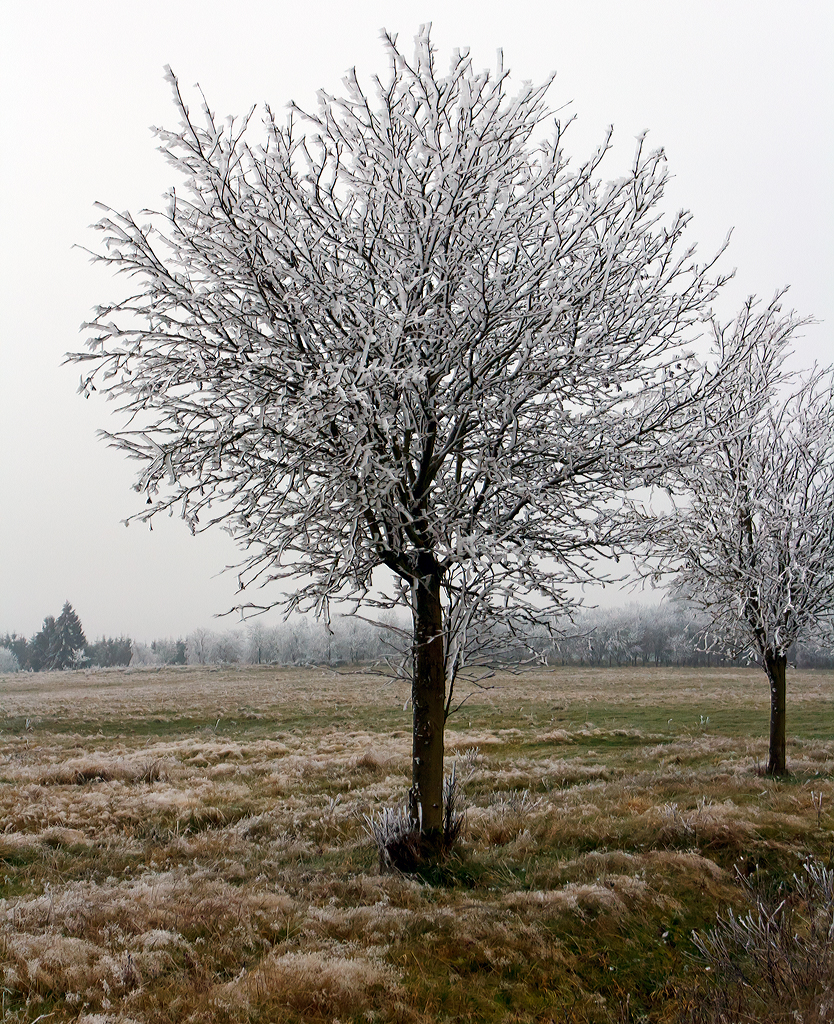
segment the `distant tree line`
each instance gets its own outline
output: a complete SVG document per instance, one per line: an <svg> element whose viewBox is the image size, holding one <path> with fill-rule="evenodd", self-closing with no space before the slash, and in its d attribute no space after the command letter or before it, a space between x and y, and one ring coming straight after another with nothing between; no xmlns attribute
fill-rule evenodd
<svg viewBox="0 0 834 1024"><path fill-rule="evenodd" d="M393 616L380 626L353 616L333 619L329 628L322 622L299 616L271 626L257 621L235 630L196 629L183 638L159 638L146 645L126 637L100 639L88 644L77 615L68 601L58 619L48 615L41 630L29 639L13 633L0 636L0 672L23 670L39 671L87 667L242 664L311 665L353 665L407 657L407 637ZM712 649L705 619L682 601L651 606L634 604L616 608L594 608L580 611L572 621L558 620L550 631L539 626L522 637L496 635L490 643L479 637L493 662L517 664L526 657L553 665L618 666L741 666L748 663L747 658L736 658ZM834 668L834 652L811 644L796 644L790 651L789 663L799 668Z"/></svg>
<svg viewBox="0 0 834 1024"><path fill-rule="evenodd" d="M183 639L161 638L149 644L134 643L132 665L270 664L287 665L327 665L334 666L378 661L397 652L396 633L355 617L335 618L328 627L322 622L299 616L270 626L256 621L241 629L227 630L195 629Z"/></svg>
<svg viewBox="0 0 834 1024"><path fill-rule="evenodd" d="M560 620L551 629L537 628L522 638L496 635L489 644L482 635L478 640L489 652L489 660L514 665L528 657L550 664L600 666L744 666L749 659L713 650L705 618L681 601L653 606L633 605L616 608L596 608L580 611L572 621ZM238 630L216 631L203 628L192 631L185 639L159 639L150 644L134 644L133 665L207 664L349 665L407 657L408 639L393 616L381 627L351 616L333 620L329 628L322 622L298 616L273 626L256 622ZM834 668L834 652L809 644L797 644L790 651L790 663L799 668Z"/></svg>
<svg viewBox="0 0 834 1024"><path fill-rule="evenodd" d="M0 636L0 671L47 671L94 667L128 666L133 654L131 638L122 636L117 638L103 637L92 643L88 642L78 615L68 600L57 619L50 615L44 619L42 628L29 639L14 632Z"/></svg>
<svg viewBox="0 0 834 1024"><path fill-rule="evenodd" d="M751 662L747 656L738 657L714 645L707 618L681 600L653 606L633 605L616 608L596 608L581 611L575 620L573 631L567 623L560 623L563 636L539 640L539 649L550 663L608 666L683 666L702 667L747 665ZM789 663L799 668L834 668L834 652L818 645L799 643L790 648Z"/></svg>

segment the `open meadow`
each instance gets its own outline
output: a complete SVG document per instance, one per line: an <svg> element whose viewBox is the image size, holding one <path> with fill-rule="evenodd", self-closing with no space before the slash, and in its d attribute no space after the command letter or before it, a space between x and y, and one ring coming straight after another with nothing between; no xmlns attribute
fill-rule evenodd
<svg viewBox="0 0 834 1024"><path fill-rule="evenodd" d="M422 878L382 873L363 817L402 802L410 781L410 710L406 686L371 673L252 666L106 670L0 676L0 1013L2 1021L99 1024L215 1022L581 1022L834 1021L834 820L834 672L792 672L788 680L789 779L765 779L768 719L767 681L759 670L551 668L495 676L450 719L446 747L467 807L462 845L445 866Z"/></svg>

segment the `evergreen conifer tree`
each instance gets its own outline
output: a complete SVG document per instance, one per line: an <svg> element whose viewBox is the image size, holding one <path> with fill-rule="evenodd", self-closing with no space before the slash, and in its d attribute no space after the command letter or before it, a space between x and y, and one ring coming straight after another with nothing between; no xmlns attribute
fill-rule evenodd
<svg viewBox="0 0 834 1024"><path fill-rule="evenodd" d="M41 630L33 636L29 644L30 654L29 660L31 668L35 671L48 670L51 666L52 653L55 647L56 619L52 615L45 617Z"/></svg>
<svg viewBox="0 0 834 1024"><path fill-rule="evenodd" d="M83 657L87 642L80 619L70 603L66 600L61 613L56 622L48 660L49 664L43 667L60 670L79 666Z"/></svg>

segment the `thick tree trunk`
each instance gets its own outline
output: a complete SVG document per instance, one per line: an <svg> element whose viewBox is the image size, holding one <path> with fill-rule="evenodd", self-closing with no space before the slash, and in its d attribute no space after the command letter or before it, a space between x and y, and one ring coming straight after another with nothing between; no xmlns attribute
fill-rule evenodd
<svg viewBox="0 0 834 1024"><path fill-rule="evenodd" d="M786 760L786 672L787 654L778 655L767 652L765 656L765 666L770 686L771 704L769 756L767 770L768 775L787 775Z"/></svg>
<svg viewBox="0 0 834 1024"><path fill-rule="evenodd" d="M410 809L412 820L421 823L423 856L432 860L441 853L443 838L443 789L445 702L445 678L440 577L432 559L415 586L414 609L414 638L412 686L413 732L412 785L410 793Z"/></svg>

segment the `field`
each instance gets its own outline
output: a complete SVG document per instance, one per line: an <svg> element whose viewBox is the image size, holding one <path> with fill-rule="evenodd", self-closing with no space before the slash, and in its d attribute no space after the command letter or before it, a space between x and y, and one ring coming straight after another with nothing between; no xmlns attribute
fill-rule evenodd
<svg viewBox="0 0 834 1024"><path fill-rule="evenodd" d="M0 1017L3 1021L98 1024L217 1022L583 1022L834 1021L834 931L826 932L834 896L825 890L834 853L834 673L794 672L788 680L789 779L763 778L768 719L766 681L757 670L615 669L556 668L496 676L450 719L446 750L467 804L463 843L447 864L422 878L380 873L363 817L403 801L410 774L410 713L405 686L370 673L252 667L236 669L181 668L0 675ZM705 936L719 918L727 924L700 953L691 932Z"/></svg>

